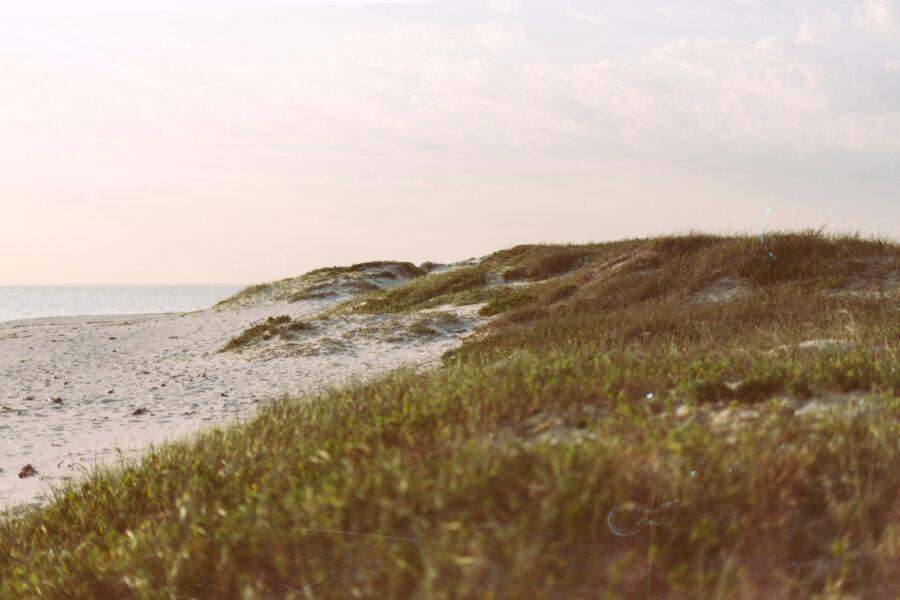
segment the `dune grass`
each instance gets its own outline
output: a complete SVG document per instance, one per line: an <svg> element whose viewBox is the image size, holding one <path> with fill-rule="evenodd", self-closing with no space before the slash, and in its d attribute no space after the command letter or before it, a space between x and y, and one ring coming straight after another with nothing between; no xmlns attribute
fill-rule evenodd
<svg viewBox="0 0 900 600"><path fill-rule="evenodd" d="M484 316L493 316L501 313L531 303L534 298L528 290L515 289L511 290L505 290L505 293L498 294L491 298L487 304L479 309L479 315Z"/></svg>
<svg viewBox="0 0 900 600"><path fill-rule="evenodd" d="M501 298L507 298L506 304L510 306L509 290L502 286L491 286L490 275L495 273L505 282L520 280L542 281L571 271L603 253L602 246L596 245L524 245L491 254L478 264L462 266L450 271L435 273L386 290L377 290L363 296L348 301L326 312L325 316L343 312L376 314L383 313L414 312L447 304L460 305L494 301L493 306L500 306Z"/></svg>
<svg viewBox="0 0 900 600"><path fill-rule="evenodd" d="M595 245L522 245L494 253L485 259L481 266L488 268L502 268L505 280L526 279L533 281L541 281L570 271L602 253L602 246Z"/></svg>
<svg viewBox="0 0 900 600"><path fill-rule="evenodd" d="M359 292L371 291L375 287L364 280L364 276L370 275L375 278L395 279L399 276L411 278L417 278L425 275L426 271L408 262L386 261L371 261L347 266L340 266L319 268L297 277L289 278L267 283L249 286L217 304L212 308L223 309L266 301L283 301L294 302L307 299L322 298L331 295L324 289L333 285L339 278L350 279L344 282L344 287Z"/></svg>
<svg viewBox="0 0 900 600"><path fill-rule="evenodd" d="M301 598L534 599L814 598L819 600L896 598L900 589L900 377L896 352L900 336L897 300L834 294L869 256L900 258L900 246L882 241L803 232L774 234L767 240L772 259L756 239L693 235L595 245L576 259L544 260L534 247L516 250L451 279L437 273L417 280L417 289L383 301L392 312L405 310L457 286L478 285L484 269L524 269L514 277L538 280L521 304L504 312L481 334L445 356L445 367L425 374L402 370L373 382L337 389L299 401L285 397L266 406L249 422L155 450L127 471L94 474L83 487L62 490L51 507L0 522L0 598ZM721 277L742 278L750 291L726 303L692 302L693 295ZM815 337L853 341L852 349L808 350L798 343ZM806 403L832 397L834 411L803 412Z"/></svg>
<svg viewBox="0 0 900 600"><path fill-rule="evenodd" d="M470 291L484 286L487 282L485 271L483 267L477 265L464 267L452 271L437 273L385 290L380 290L349 302L346 306L355 312L372 314L404 312L412 312L430 306L430 302L434 299Z"/></svg>
<svg viewBox="0 0 900 600"><path fill-rule="evenodd" d="M276 317L268 317L266 321L249 327L240 334L229 340L219 352L238 351L255 342L262 340L267 340L275 336L286 338L290 337L297 332L311 330L314 326L305 322L291 319L290 315L283 315Z"/></svg>

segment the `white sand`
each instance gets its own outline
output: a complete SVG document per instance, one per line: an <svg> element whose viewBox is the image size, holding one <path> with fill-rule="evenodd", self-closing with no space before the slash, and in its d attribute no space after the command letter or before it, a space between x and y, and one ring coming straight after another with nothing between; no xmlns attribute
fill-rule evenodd
<svg viewBox="0 0 900 600"><path fill-rule="evenodd" d="M730 301L744 296L749 293L749 287L742 279L723 277L715 280L691 296L689 302L695 304L712 303L716 304Z"/></svg>
<svg viewBox="0 0 900 600"><path fill-rule="evenodd" d="M476 306L442 309L460 316L461 321L439 328L435 336L415 336L405 331L408 324L421 316L349 316L332 318L288 341L274 339L240 353L216 353L229 339L270 316L287 315L306 320L348 297L344 293L329 298L182 314L92 317L59 317L0 323L0 509L48 502L51 485L80 477L95 464L115 464L120 452L133 457L151 444L252 415L258 403L287 392L301 393L356 377L364 379L402 365L432 365L442 353L461 342L479 321ZM20 470L30 463L38 475L20 479Z"/></svg>

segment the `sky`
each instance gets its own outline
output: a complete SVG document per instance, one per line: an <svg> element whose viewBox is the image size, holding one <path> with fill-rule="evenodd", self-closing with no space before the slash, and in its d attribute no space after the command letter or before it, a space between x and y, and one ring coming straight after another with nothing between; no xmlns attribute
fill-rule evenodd
<svg viewBox="0 0 900 600"><path fill-rule="evenodd" d="M857 231L900 239L900 0L700 0L692 1L494 0L385 2L190 0L0 0L0 285L84 285L253 283L297 275L314 268L373 260L456 261L522 243L602 241L692 230L738 233L822 227L827 232Z"/></svg>

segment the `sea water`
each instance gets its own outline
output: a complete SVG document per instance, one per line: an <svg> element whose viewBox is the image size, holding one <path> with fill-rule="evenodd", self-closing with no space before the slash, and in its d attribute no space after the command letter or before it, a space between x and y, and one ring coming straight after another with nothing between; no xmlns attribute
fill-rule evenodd
<svg viewBox="0 0 900 600"><path fill-rule="evenodd" d="M65 286L31 287L0 287L0 322L40 317L57 316L131 314L183 312L208 308L245 287L241 285L220 285L216 286L135 286L113 287L95 286L73 287Z"/></svg>

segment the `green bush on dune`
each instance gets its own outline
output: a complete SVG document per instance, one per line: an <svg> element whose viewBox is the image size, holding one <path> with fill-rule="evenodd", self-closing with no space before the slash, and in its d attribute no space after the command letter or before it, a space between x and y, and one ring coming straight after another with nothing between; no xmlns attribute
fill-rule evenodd
<svg viewBox="0 0 900 600"><path fill-rule="evenodd" d="M577 262L550 258L560 247L529 246L498 253L458 276L439 273L422 277L405 293L375 296L387 312L403 311L447 293L478 288L488 273L520 268L543 279L462 347L445 355L445 367L426 373L401 370L370 383L335 389L314 397L273 401L249 422L155 449L128 470L93 474L83 486L62 490L48 508L0 521L0 598L415 598L419 599L684 598L893 598L900 587L900 447L900 377L896 361L898 300L836 294L851 261L876 255L900 262L900 247L886 242L803 232L773 234L778 259L770 259L755 239L700 235L634 240L580 247ZM726 302L692 302L698 291L722 277L741 278L749 291ZM813 339L853 339L853 349L805 350L798 343ZM800 408L830 399L839 410L815 413Z"/></svg>

